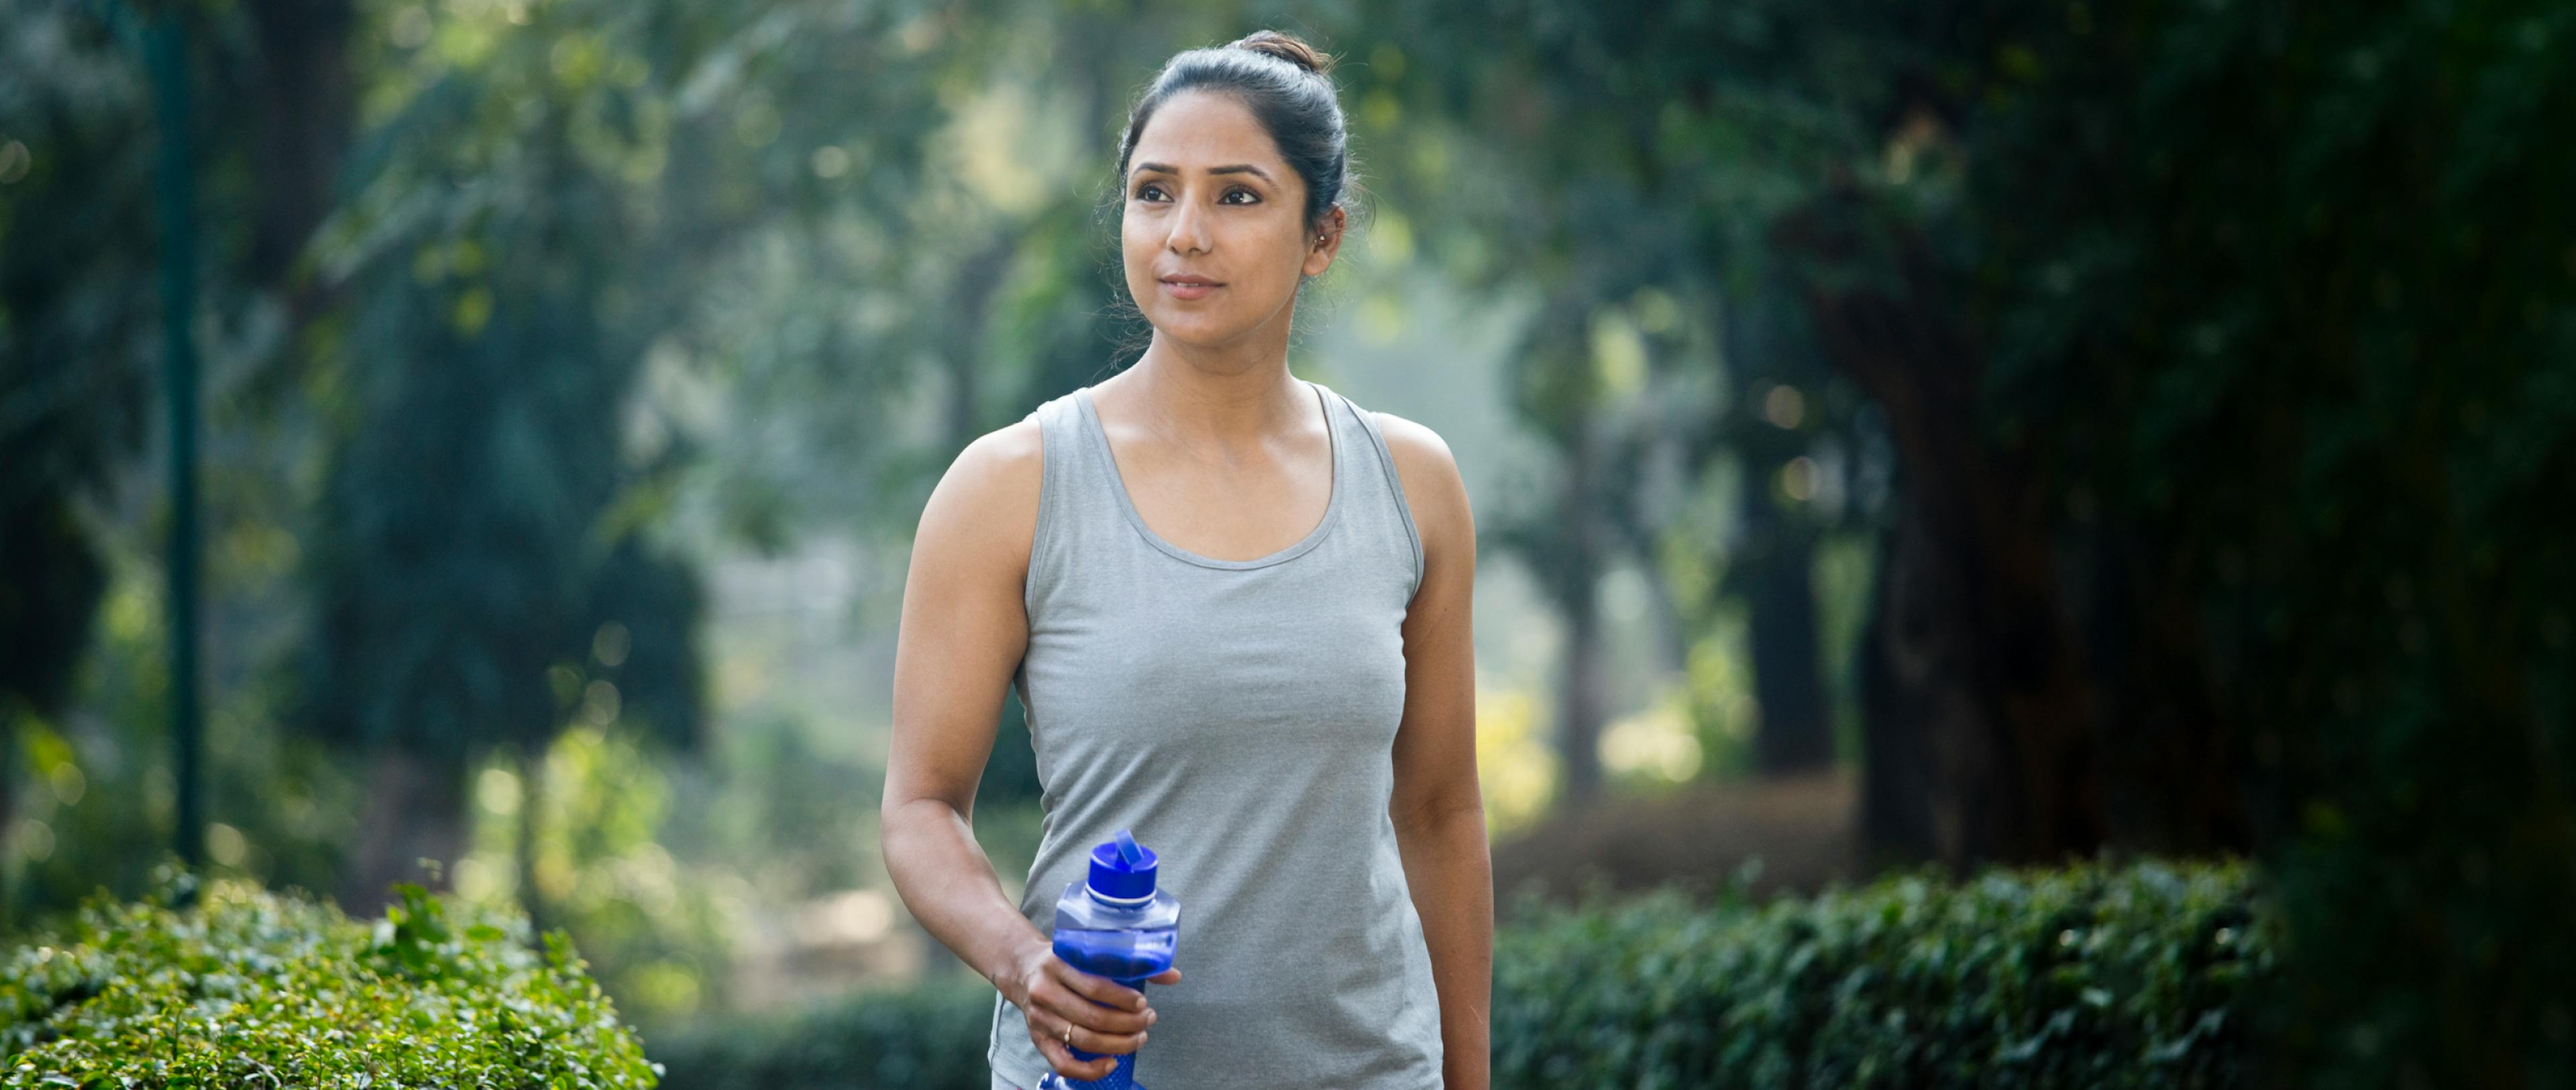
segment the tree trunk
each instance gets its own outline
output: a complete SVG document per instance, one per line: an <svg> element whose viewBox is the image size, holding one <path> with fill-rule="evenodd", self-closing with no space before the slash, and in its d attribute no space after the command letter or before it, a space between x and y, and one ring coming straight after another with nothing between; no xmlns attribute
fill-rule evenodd
<svg viewBox="0 0 2576 1090"><path fill-rule="evenodd" d="M537 949L543 950L542 936L547 926L543 892L536 879L535 855L537 823L540 819L545 798L546 748L540 741L522 739L512 745L520 787L514 849L518 900L529 921Z"/></svg>
<svg viewBox="0 0 2576 1090"><path fill-rule="evenodd" d="M1815 529L1803 510L1786 507L1771 485L1783 468L1810 448L1811 440L1796 419L1774 420L1767 414L1733 409L1742 419L1729 444L1744 469L1739 496L1740 532L1727 589L1747 602L1756 724L1753 759L1758 773L1768 777L1800 775L1832 765L1835 755L1821 657L1813 576ZM1810 394L1821 384L1822 368L1811 343L1796 332L1799 302L1784 271L1774 265L1749 287L1723 292L1719 302L1721 347L1739 399L1753 405L1769 379Z"/></svg>
<svg viewBox="0 0 2576 1090"><path fill-rule="evenodd" d="M453 863L462 855L465 827L465 766L461 758L423 756L392 745L379 748L369 780L365 809L338 901L352 916L375 916L397 899L390 894L393 883L414 881L434 891L451 888ZM437 860L436 876L423 872L419 860Z"/></svg>
<svg viewBox="0 0 2576 1090"><path fill-rule="evenodd" d="M1933 822L1928 748L1930 705L1907 700L1925 688L1920 677L1892 652L1908 645L1892 634L1894 604L1907 599L1890 588L1899 579L1920 578L1907 567L1912 561L1897 542L1907 524L1900 523L1881 534L1872 594L1853 658L1863 737L1859 808L1861 873L1870 874L1942 857Z"/></svg>
<svg viewBox="0 0 2576 1090"><path fill-rule="evenodd" d="M1574 592L1565 605L1566 634L1558 712L1558 740L1563 778L1562 801L1578 806L1588 805L1600 797L1603 775L1599 755L1602 712L1602 673L1599 658L1600 628L1596 595L1587 582L1585 588Z"/></svg>
<svg viewBox="0 0 2576 1090"><path fill-rule="evenodd" d="M17 754L22 747L23 715L10 694L0 691L0 838L15 827ZM0 934L16 934L16 887L6 882L6 869L0 869Z"/></svg>
<svg viewBox="0 0 2576 1090"><path fill-rule="evenodd" d="M2101 703L2106 820L2114 842L2159 855L2200 855L2249 849L2251 836L2242 773L2250 766L2233 733L2224 730L2196 610L2188 550L2147 545L2153 535L2135 527L2096 524L2088 506L2077 515L2086 570L2076 583L2080 622L2104 699Z"/></svg>
<svg viewBox="0 0 2576 1090"><path fill-rule="evenodd" d="M356 93L348 59L348 43L357 19L351 0L256 0L246 6L261 58L256 196L258 205L250 236L249 276L256 285L280 285L324 215L336 205L331 192L355 124Z"/></svg>
<svg viewBox="0 0 2576 1090"><path fill-rule="evenodd" d="M1568 445L1567 480L1560 507L1569 520L1565 570L1547 574L1566 625L1558 715L1558 744L1563 775L1560 799L1577 806L1590 805L1601 793L1602 777L1599 749L1603 705L1598 587L1604 552L1597 496L1598 450L1587 429L1578 429L1577 439Z"/></svg>
<svg viewBox="0 0 2576 1090"><path fill-rule="evenodd" d="M946 373L948 378L946 420L950 449L961 450L986 430L981 407L982 387L979 376L992 367L986 349L991 301L1014 256L1019 252L1021 239L1016 232L1004 232L962 265L953 284Z"/></svg>
<svg viewBox="0 0 2576 1090"><path fill-rule="evenodd" d="M1992 861L2052 863L2098 851L2107 834L2093 694L2057 569L2046 515L2044 482L2017 450L1988 448L1980 414L1980 362L1953 318L1954 305L1939 297L1940 273L1919 237L1891 239L1895 284L1843 286L1810 279L1800 286L1826 357L1884 409L1905 482L1872 651L1885 657L1880 710L1896 709L1900 719L1874 731L1919 730L1936 856L1956 869ZM1848 262L1857 251L1857 238L1837 224L1859 220L1845 209L1814 209L1783 221L1780 239L1788 251Z"/></svg>
<svg viewBox="0 0 2576 1090"><path fill-rule="evenodd" d="M1883 537L1871 609L1857 653L1865 736L1862 793L1862 845L1867 871L1936 859L1963 873L1972 859L1992 854L1984 832L1972 843L1971 830L1990 830L2003 818L1994 810L2010 786L1993 748L1983 744L1981 699L1970 683L1968 633L1941 618L1958 615L1964 604L1934 558L1920 519L1904 515Z"/></svg>
<svg viewBox="0 0 2576 1090"><path fill-rule="evenodd" d="M1813 579L1813 540L1805 530L1788 526L1763 485L1767 472L1748 479L1742 492L1748 544L1747 590L1753 683L1758 716L1755 746L1757 771L1768 778L1820 771L1834 762L1834 750L1823 683Z"/></svg>

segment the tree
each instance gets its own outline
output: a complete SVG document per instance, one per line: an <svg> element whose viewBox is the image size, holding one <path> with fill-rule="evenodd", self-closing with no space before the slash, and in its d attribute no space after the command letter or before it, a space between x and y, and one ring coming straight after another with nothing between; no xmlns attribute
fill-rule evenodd
<svg viewBox="0 0 2576 1090"><path fill-rule="evenodd" d="M452 863L461 853L469 763L497 747L514 755L531 794L541 787L536 756L573 717L629 722L685 747L697 739L699 683L690 633L698 605L693 573L644 537L675 450L651 460L630 457L618 427L646 346L659 327L659 285L632 280L669 241L647 229L650 191L630 179L669 149L651 121L660 89L629 76L644 67L634 40L585 32L586 9L554 7L530 33L496 32L488 51L441 74L360 146L358 192L319 256L346 319L314 352L346 393L329 408L335 435L309 555L316 612L301 671L307 690L297 724L376 760L343 903L374 905L424 857Z"/></svg>
<svg viewBox="0 0 2576 1090"><path fill-rule="evenodd" d="M2536 4L2387 4L2360 10L2140 2L2059 6L1767 4L1620 10L1541 3L1455 25L1415 8L1416 23L1456 31L1459 88L1508 71L1458 113L1563 123L1547 84L1566 79L1656 125L1635 154L1700 210L1697 236L1716 261L1784 261L1825 359L1885 412L1903 505L1888 535L1868 651L1872 834L1954 863L2050 859L2111 845L2175 853L2259 846L2282 888L2297 986L2276 1026L2286 1066L2321 1083L2541 1085L2565 1081L2570 948L2542 910L2573 892L2565 670L2542 664L2571 639L2563 551L2576 300L2563 243L2576 158L2545 126L2576 101L2563 49L2569 16Z"/></svg>

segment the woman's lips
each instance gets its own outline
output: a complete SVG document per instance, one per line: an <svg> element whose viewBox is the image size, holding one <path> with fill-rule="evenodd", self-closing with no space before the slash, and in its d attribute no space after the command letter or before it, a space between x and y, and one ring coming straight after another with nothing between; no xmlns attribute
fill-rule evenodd
<svg viewBox="0 0 2576 1090"><path fill-rule="evenodd" d="M1160 281L1163 288L1174 298L1186 300L1199 299L1222 287L1221 284L1164 281Z"/></svg>

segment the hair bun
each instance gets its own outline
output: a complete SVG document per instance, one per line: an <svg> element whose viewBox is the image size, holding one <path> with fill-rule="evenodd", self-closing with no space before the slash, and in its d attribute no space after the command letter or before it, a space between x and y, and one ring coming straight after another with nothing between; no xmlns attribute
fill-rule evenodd
<svg viewBox="0 0 2576 1090"><path fill-rule="evenodd" d="M1321 74L1329 71L1333 59L1297 37L1274 30L1261 30L1230 43L1229 47L1242 49L1278 58L1306 71Z"/></svg>

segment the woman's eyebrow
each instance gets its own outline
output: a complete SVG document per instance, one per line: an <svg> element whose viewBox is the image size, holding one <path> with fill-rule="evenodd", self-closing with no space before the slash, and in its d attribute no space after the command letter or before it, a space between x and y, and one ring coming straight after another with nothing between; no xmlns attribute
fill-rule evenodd
<svg viewBox="0 0 2576 1090"><path fill-rule="evenodd" d="M1260 167L1246 163L1208 168L1205 173L1212 175L1235 173L1252 173L1266 182L1276 184L1271 175ZM1168 164L1148 162L1138 164L1131 173L1131 180L1136 176L1149 172L1180 174L1178 169Z"/></svg>

